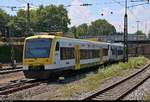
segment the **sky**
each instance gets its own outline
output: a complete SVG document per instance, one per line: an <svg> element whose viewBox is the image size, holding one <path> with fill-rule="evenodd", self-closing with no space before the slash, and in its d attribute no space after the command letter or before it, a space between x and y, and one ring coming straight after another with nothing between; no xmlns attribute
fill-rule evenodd
<svg viewBox="0 0 150 102"><path fill-rule="evenodd" d="M71 25L70 23L69 27L73 26L77 26L84 23L90 24L92 22L98 19L103 19L107 20L110 24L114 25L118 33L119 32L123 32L124 26L124 22L125 4L125 0L0 0L0 8L6 11L6 13L10 14L11 15L15 15L18 9L17 9L13 11L8 7L14 6L18 7L22 7L26 8L27 7L27 3L30 3L32 8L36 8L41 4L45 6L48 5L52 4L57 5L63 4L67 10L68 11L68 15L71 20ZM146 0L133 0L135 1L141 1L139 2L131 2L132 0L127 0L128 2L128 13L127 11L128 17L128 32L130 33L134 33L138 30L142 30L144 33L148 34L148 33L150 30L150 3L138 6L133 6L135 5L143 3L145 3ZM84 3L93 4L90 6L79 6L82 4L86 4ZM70 5L72 6L67 6Z"/></svg>

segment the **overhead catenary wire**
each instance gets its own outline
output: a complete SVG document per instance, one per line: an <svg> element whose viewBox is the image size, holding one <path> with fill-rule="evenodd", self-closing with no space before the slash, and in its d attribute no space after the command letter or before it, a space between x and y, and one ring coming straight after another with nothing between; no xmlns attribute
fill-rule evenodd
<svg viewBox="0 0 150 102"><path fill-rule="evenodd" d="M21 2L27 4L28 4L28 3L34 7L40 7L32 3L28 2L25 0L18 0L16 1Z"/></svg>
<svg viewBox="0 0 150 102"><path fill-rule="evenodd" d="M130 7L127 7L127 8L131 14L135 17L136 20L138 20L137 16L132 12L133 11L128 8ZM121 2L114 0L113 1L117 3L122 7L123 6L124 8L125 4L124 6Z"/></svg>
<svg viewBox="0 0 150 102"><path fill-rule="evenodd" d="M116 3L119 4L119 5L124 6L124 4L121 3L125 0L117 1L118 0L108 1L108 2L106 1L107 2L97 3L97 2L96 3L82 3L82 4L77 4L77 5L66 5L66 7L70 7L70 6L83 6L84 4L93 4L88 6L92 6L92 5L96 6L95 5L100 5L100 4L103 5L103 4L112 4L113 2L114 4ZM130 8L128 8L130 12L136 18L136 21L139 20L138 17L133 12ZM29 3L27 0L16 0L23 3ZM32 3L30 3L30 5L34 6L34 7L37 7L35 4ZM25 6L22 7L22 8L25 8ZM32 8L32 7L30 6ZM40 7L38 6L38 7ZM12 7L13 8L13 7ZM14 7L15 8L15 7ZM19 8L19 7L18 7ZM20 8L21 8L21 7Z"/></svg>
<svg viewBox="0 0 150 102"><path fill-rule="evenodd" d="M0 5L0 8L10 8L12 12L13 11L18 11L14 9L22 9L26 7L24 6L4 6Z"/></svg>
<svg viewBox="0 0 150 102"><path fill-rule="evenodd" d="M148 2L146 3L145 3L134 5L128 6L127 10L128 9L130 13L130 15L131 13L136 20L137 21L143 22L144 20L139 19L133 12L130 8L133 8L134 6L138 6L150 3ZM117 3L121 6L125 6L122 4L120 4L122 3L115 0L112 0ZM140 0L142 1L144 0ZM139 2L138 0L137 2ZM148 0L148 1L149 1L150 0Z"/></svg>

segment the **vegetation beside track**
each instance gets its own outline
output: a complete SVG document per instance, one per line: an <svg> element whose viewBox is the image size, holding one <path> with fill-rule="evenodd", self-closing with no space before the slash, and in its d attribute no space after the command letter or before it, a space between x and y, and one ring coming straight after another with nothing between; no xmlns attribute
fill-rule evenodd
<svg viewBox="0 0 150 102"><path fill-rule="evenodd" d="M142 68L142 66L144 66L147 62L146 58L142 57L131 57L133 58L129 58L129 61L125 63L121 62L117 63L119 64L115 64L102 68L104 69L99 69L97 73L95 74L87 74L85 78L75 81L71 83L69 83L62 85L63 86L56 91L58 92L60 96L55 97L54 99L67 99L71 97L76 95L76 94L78 95L82 93L91 91L97 88L98 88L98 86L107 79L114 77L119 76L127 75L129 71L130 71L137 68ZM53 98L48 98L51 99Z"/></svg>
<svg viewBox="0 0 150 102"><path fill-rule="evenodd" d="M0 41L0 46L4 45L4 42Z"/></svg>
<svg viewBox="0 0 150 102"><path fill-rule="evenodd" d="M10 57L11 59L11 47L10 46L5 44L2 42L0 42L0 63L10 63L11 61ZM17 46L14 46L14 51L15 61L16 59L17 63L22 62L22 56L23 52L22 54L23 50L23 46L19 45L15 45Z"/></svg>
<svg viewBox="0 0 150 102"><path fill-rule="evenodd" d="M144 96L144 100L150 100L150 92L147 92Z"/></svg>

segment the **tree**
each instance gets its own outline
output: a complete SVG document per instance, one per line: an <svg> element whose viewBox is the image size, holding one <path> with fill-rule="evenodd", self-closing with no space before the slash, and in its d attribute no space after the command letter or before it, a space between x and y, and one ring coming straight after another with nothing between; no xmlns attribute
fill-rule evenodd
<svg viewBox="0 0 150 102"><path fill-rule="evenodd" d="M41 6L40 5L39 9L37 9L36 18L37 16L37 22L36 29L34 30L39 31L58 31L67 32L68 30L68 29L67 25L70 24L70 21L67 15L67 10L62 6L64 5L61 5L57 7L53 5L50 5L45 7Z"/></svg>
<svg viewBox="0 0 150 102"><path fill-rule="evenodd" d="M9 15L5 13L1 8L0 10L0 33L5 34L5 29L9 20Z"/></svg>
<svg viewBox="0 0 150 102"><path fill-rule="evenodd" d="M19 17L15 16L9 21L8 26L11 32L11 36L18 36L19 37L24 36L24 35L26 31L26 19L23 17Z"/></svg>
<svg viewBox="0 0 150 102"><path fill-rule="evenodd" d="M75 30L70 30L74 33L75 33L76 36L93 36L106 35L115 34L116 32L116 30L114 26L110 24L105 20L98 19L100 20L97 20L93 22L89 25L85 24L85 23L80 25L77 27L73 26L75 27L73 27L69 29L73 29Z"/></svg>
<svg viewBox="0 0 150 102"><path fill-rule="evenodd" d="M138 31L133 34L140 35L145 35L142 31L138 30Z"/></svg>
<svg viewBox="0 0 150 102"><path fill-rule="evenodd" d="M41 5L38 9L31 9L30 12L30 26L29 31L32 32L49 32L58 31L67 32L68 30L68 24L70 24L70 19L68 18L67 11L63 6L63 5L56 6L54 5L50 5L45 7ZM17 13L17 15L13 17L12 18L8 24L11 29L13 29L15 36L22 36L26 33L27 33L28 28L27 21L27 11L22 9L20 9Z"/></svg>
<svg viewBox="0 0 150 102"><path fill-rule="evenodd" d="M76 34L79 36L84 36L88 34L88 25L84 23L84 24L79 25L76 30Z"/></svg>
<svg viewBox="0 0 150 102"><path fill-rule="evenodd" d="M29 30L27 26L28 26L27 22L28 24L27 17L27 11L26 11L22 9L20 9L17 13L17 17L20 18L24 18L25 20L26 28L25 26L26 30L25 29L26 33L28 33L27 30L31 31L29 32L33 32L33 31L36 27L37 20L36 13L37 10L35 9L31 9L30 12L30 26Z"/></svg>
<svg viewBox="0 0 150 102"><path fill-rule="evenodd" d="M74 26L70 28L68 32L68 33L76 38L78 38L78 36L76 32L76 29L78 29Z"/></svg>
<svg viewBox="0 0 150 102"><path fill-rule="evenodd" d="M11 29L11 34L12 32L14 36L19 36L17 37L21 36L25 36L30 34L27 34L28 29L27 24L27 11L23 10L25 9L20 9L17 13L17 15L12 17L11 18L11 19L8 24L10 31ZM35 25L35 19L34 21L35 18L33 17L36 17L35 12L37 10L30 10L30 20L31 18L30 22L31 20L30 25L30 29L28 30L33 31L33 29Z"/></svg>
<svg viewBox="0 0 150 102"><path fill-rule="evenodd" d="M116 30L114 26L110 24L105 20L98 19L100 20L97 20L91 23L91 26L90 24L88 34L91 35L95 36L102 35L108 35L116 33Z"/></svg>
<svg viewBox="0 0 150 102"><path fill-rule="evenodd" d="M150 32L149 30L148 36L150 39Z"/></svg>

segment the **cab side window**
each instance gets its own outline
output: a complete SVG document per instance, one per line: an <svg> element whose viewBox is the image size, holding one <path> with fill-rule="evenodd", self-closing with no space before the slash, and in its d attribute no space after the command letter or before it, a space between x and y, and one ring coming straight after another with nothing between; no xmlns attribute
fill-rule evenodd
<svg viewBox="0 0 150 102"><path fill-rule="evenodd" d="M60 45L58 41L56 44L56 46L55 51L59 51L59 47Z"/></svg>

